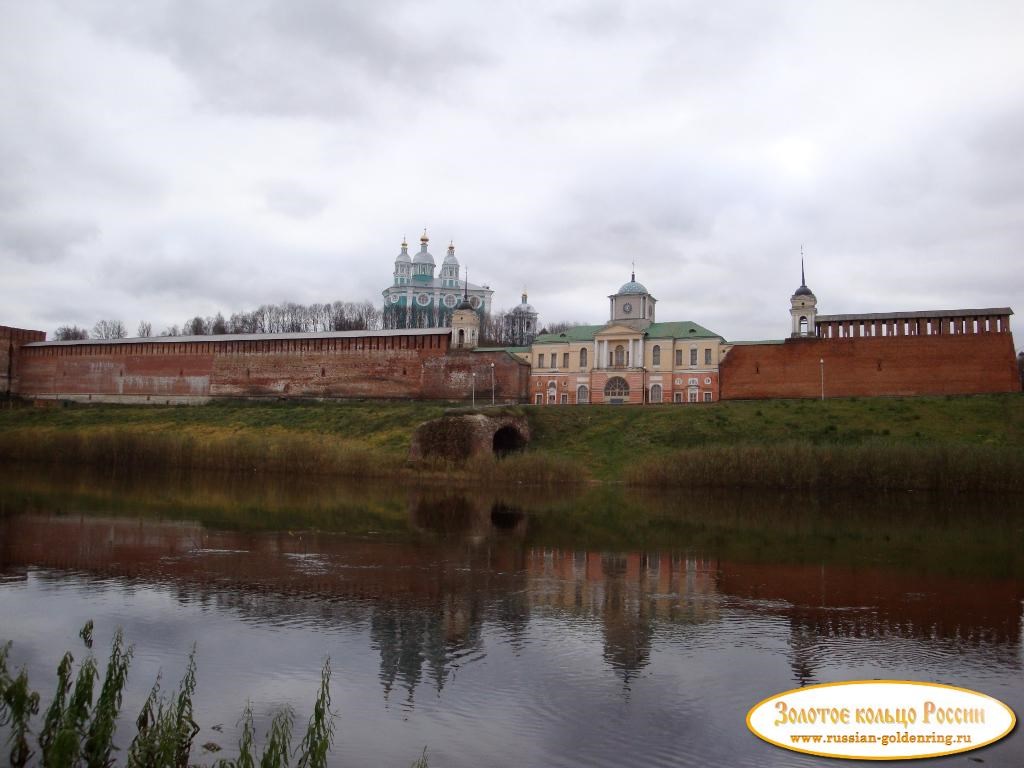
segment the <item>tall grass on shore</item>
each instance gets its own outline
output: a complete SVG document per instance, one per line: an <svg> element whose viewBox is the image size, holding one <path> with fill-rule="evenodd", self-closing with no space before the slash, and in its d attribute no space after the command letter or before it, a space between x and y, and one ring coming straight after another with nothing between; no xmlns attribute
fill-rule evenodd
<svg viewBox="0 0 1024 768"><path fill-rule="evenodd" d="M590 473L583 464L571 458L527 450L520 453L514 453L502 458L489 453L477 454L466 461L461 470L475 482L490 486L507 484L520 485L582 484L590 480Z"/></svg>
<svg viewBox="0 0 1024 768"><path fill-rule="evenodd" d="M0 726L8 730L7 759L12 768L38 764L50 768L105 768L117 764L114 738L133 649L125 646L122 631L116 631L99 697L93 700L94 685L98 677L98 664L90 652L73 675L74 656L67 652L58 666L58 685L35 740L38 751L32 746L32 721L39 711L40 695L29 688L27 672L22 668L13 679L7 665L11 643L0 646ZM185 674L175 695L169 699L162 694L158 677L135 723L136 732L127 751L125 764L130 768L186 768L194 764L190 759L194 737L200 730L194 718L193 699L197 685L194 647ZM257 755L252 709L248 704L243 714L238 759L218 759L213 768L287 768L297 756L297 768L326 768L334 736L335 713L330 709L330 660L322 668L320 687L304 738L297 749L291 749L294 714L288 707L275 713L261 754ZM91 620L80 634L91 649ZM426 752L412 765L427 768Z"/></svg>
<svg viewBox="0 0 1024 768"><path fill-rule="evenodd" d="M113 471L165 468L324 474L356 476L386 476L402 465L399 457L370 449L353 441L316 433L266 430L259 433L210 430L205 433L179 430L159 431L118 427L78 430L14 430L0 434L0 457L65 465L82 464Z"/></svg>
<svg viewBox="0 0 1024 768"><path fill-rule="evenodd" d="M791 442L774 445L733 445L679 450L664 456L649 458L626 473L626 482L633 485L660 487L717 487L795 489L820 491L833 489L887 491L926 490L959 493L985 491L1024 492L1024 453L1015 449L989 446L948 444L915 446L894 443L872 442L855 445L819 445Z"/></svg>

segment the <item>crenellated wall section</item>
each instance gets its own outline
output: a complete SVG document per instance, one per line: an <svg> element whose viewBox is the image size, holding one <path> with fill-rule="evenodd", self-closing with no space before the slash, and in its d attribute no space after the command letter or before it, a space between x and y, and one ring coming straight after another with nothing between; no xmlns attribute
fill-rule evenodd
<svg viewBox="0 0 1024 768"><path fill-rule="evenodd" d="M816 337L794 337L783 342L734 345L720 365L722 399L808 398L893 395L925 395L1020 392L1015 350L1009 323L1010 309L990 309L887 314L818 316Z"/></svg>
<svg viewBox="0 0 1024 768"><path fill-rule="evenodd" d="M141 339L29 343L20 348L18 386L11 391L27 398L101 402L202 403L214 398L340 398L469 400L474 395L490 398L493 371L495 400L521 402L525 397L529 365L503 352L449 351L450 332L442 329Z"/></svg>

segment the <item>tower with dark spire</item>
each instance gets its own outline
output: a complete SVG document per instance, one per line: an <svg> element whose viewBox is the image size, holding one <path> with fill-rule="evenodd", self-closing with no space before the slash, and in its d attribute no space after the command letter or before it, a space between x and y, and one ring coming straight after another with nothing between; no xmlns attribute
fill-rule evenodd
<svg viewBox="0 0 1024 768"><path fill-rule="evenodd" d="M469 296L468 268L467 271L464 292L462 300L458 305L452 315L452 332L451 349L471 349L477 346L479 338L480 324L480 315L472 306Z"/></svg>
<svg viewBox="0 0 1024 768"><path fill-rule="evenodd" d="M806 283L803 250L801 245L801 283L792 296L790 313L792 326L791 331L791 338L811 338L816 337L816 331L817 299Z"/></svg>

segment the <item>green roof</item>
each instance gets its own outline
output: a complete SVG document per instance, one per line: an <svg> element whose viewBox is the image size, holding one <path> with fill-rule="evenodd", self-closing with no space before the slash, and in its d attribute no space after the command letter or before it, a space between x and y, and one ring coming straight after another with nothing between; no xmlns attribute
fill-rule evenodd
<svg viewBox="0 0 1024 768"><path fill-rule="evenodd" d="M588 341L593 339L595 334L605 327L605 325L582 325L572 327L561 333L557 334L541 334L535 339L534 344L556 343L560 343L576 341Z"/></svg>
<svg viewBox="0 0 1024 768"><path fill-rule="evenodd" d="M653 339L718 338L724 340L719 334L690 321L680 321L678 322L653 323L646 330L646 336ZM536 338L534 344L544 344L588 341L593 340L595 335L611 325L610 323L602 325L583 325L570 328L559 334L542 334Z"/></svg>
<svg viewBox="0 0 1024 768"><path fill-rule="evenodd" d="M471 351L480 352L507 352L512 354L521 353L528 353L531 348L527 346L511 346L507 347L476 347Z"/></svg>
<svg viewBox="0 0 1024 768"><path fill-rule="evenodd" d="M651 338L671 338L675 339L686 338L722 338L720 335L704 327L690 321L681 321L677 322L653 323L647 330L647 336Z"/></svg>

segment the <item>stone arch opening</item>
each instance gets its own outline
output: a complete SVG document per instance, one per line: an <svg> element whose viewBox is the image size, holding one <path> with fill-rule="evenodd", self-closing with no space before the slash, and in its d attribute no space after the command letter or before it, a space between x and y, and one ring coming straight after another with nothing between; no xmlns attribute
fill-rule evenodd
<svg viewBox="0 0 1024 768"><path fill-rule="evenodd" d="M498 429L494 434L492 441L493 453L499 457L503 457L511 453L523 450L526 447L527 441L523 434L514 426L507 425Z"/></svg>
<svg viewBox="0 0 1024 768"><path fill-rule="evenodd" d="M525 518L525 514L521 508L508 505L502 502L497 502L492 506L490 517L492 526L501 530L515 530Z"/></svg>
<svg viewBox="0 0 1024 768"><path fill-rule="evenodd" d="M804 316L799 317L799 331L800 335L804 336L808 335L809 331L809 327L808 318Z"/></svg>

